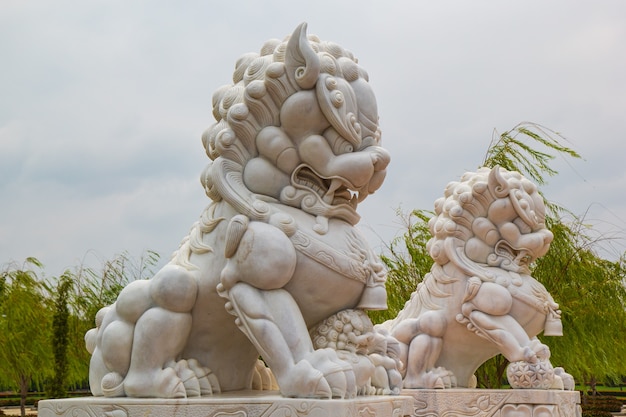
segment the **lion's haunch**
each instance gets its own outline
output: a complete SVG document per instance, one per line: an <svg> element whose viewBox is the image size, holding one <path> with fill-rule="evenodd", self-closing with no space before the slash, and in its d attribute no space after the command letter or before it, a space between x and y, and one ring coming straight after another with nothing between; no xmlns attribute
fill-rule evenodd
<svg viewBox="0 0 626 417"><path fill-rule="evenodd" d="M172 265L167 265L150 280L138 280L131 283L122 290L115 304L115 311L120 318L129 323L134 324L149 309L157 306L173 312L188 313L192 308L197 296L197 284L192 274L181 267Z"/></svg>

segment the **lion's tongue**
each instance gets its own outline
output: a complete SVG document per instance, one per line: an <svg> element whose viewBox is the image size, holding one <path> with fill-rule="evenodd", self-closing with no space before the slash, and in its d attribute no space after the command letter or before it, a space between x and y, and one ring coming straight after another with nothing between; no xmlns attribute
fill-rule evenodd
<svg viewBox="0 0 626 417"><path fill-rule="evenodd" d="M336 179L332 179L328 190L325 194L323 198L324 202L330 205L333 203L335 191L340 187L341 187L342 183L340 180Z"/></svg>

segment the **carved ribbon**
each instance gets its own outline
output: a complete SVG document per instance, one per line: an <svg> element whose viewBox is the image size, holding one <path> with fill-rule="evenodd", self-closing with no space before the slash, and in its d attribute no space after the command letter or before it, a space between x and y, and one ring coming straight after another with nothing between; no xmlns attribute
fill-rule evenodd
<svg viewBox="0 0 626 417"><path fill-rule="evenodd" d="M347 256L329 245L311 237L298 230L290 237L290 238L296 250L315 261L324 265L343 276L366 284L370 271L365 261L360 262Z"/></svg>

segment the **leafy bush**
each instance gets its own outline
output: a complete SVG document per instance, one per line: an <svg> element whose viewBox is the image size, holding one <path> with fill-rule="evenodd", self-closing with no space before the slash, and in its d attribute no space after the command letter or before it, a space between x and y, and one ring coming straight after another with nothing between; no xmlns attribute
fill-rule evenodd
<svg viewBox="0 0 626 417"><path fill-rule="evenodd" d="M581 403L583 413L583 417L610 417L612 412L620 412L622 407L622 401L614 396L583 396Z"/></svg>
<svg viewBox="0 0 626 417"><path fill-rule="evenodd" d="M20 398L18 397L12 397L14 398L10 398L0 399L0 407L9 407L20 406ZM27 399L27 403L26 404L28 405L32 403L32 400Z"/></svg>
<svg viewBox="0 0 626 417"><path fill-rule="evenodd" d="M608 411L594 410L583 410L582 413L582 417L613 417L612 413Z"/></svg>

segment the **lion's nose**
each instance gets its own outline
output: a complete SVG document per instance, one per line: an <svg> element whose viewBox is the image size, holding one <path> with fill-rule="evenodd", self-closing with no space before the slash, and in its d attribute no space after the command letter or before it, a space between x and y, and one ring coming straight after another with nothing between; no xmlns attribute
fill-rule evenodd
<svg viewBox="0 0 626 417"><path fill-rule="evenodd" d="M386 149L377 146L372 150L371 155L375 171L381 171L385 170L389 163L390 163L391 157L389 153Z"/></svg>

